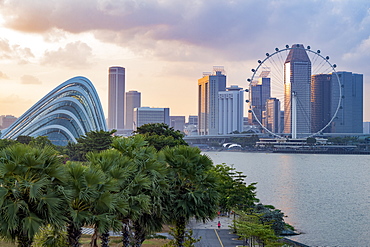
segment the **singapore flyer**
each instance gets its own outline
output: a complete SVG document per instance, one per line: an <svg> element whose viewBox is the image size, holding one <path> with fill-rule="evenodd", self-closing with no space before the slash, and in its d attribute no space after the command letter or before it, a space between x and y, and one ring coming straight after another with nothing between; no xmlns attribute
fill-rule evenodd
<svg viewBox="0 0 370 247"><path fill-rule="evenodd" d="M332 123L342 105L342 88L335 64L331 64L329 60L329 56L322 55L320 50L315 51L309 46L305 46L301 44L295 44L291 46L287 45L284 49L275 48L274 53L267 53L265 58L257 61L258 63L257 67L252 70L252 77L247 79L249 86L247 90L250 98L246 100L248 104L248 120L250 125L259 125L262 131L275 137L302 138L317 136L330 131Z"/></svg>

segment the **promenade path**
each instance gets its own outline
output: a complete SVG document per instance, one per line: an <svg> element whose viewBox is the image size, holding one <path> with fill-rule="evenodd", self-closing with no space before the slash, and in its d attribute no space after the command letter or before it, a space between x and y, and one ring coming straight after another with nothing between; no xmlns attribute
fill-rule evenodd
<svg viewBox="0 0 370 247"><path fill-rule="evenodd" d="M237 236L231 233L230 227L232 226L232 218L226 217L217 217L213 220L205 223L199 222L194 221L196 220L191 220L187 227L193 230L193 237L202 239L194 245L197 247L228 247L243 246L243 242L241 240L237 240ZM218 229L218 221L220 221L221 225L220 229Z"/></svg>

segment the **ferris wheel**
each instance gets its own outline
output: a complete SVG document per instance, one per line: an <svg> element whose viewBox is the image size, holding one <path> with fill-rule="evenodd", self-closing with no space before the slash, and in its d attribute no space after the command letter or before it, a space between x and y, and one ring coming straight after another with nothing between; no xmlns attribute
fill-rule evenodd
<svg viewBox="0 0 370 247"><path fill-rule="evenodd" d="M266 57L262 60L258 60L258 66L252 70L252 77L247 79L250 87L245 91L249 92L249 97L246 101L248 104L248 120L250 124L256 125L260 125L263 131L277 137L305 138L315 136L330 131L330 126L342 105L342 88L339 76L335 69L337 65L329 63L329 56L323 56L320 50L315 51L311 50L310 46L305 47L300 44L296 44L290 47L288 44L284 49L275 48L274 52L270 54L266 52Z"/></svg>

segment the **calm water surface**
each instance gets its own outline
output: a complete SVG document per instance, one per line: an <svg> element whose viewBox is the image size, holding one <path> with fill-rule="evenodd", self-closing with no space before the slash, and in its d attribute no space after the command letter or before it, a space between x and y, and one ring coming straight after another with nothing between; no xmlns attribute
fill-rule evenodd
<svg viewBox="0 0 370 247"><path fill-rule="evenodd" d="M336 155L314 154L284 154L262 153L216 152L205 152L216 164L226 163L247 175L246 183L257 182L257 196L263 204L270 204L280 209L287 215L286 222L293 225L296 229L304 234L292 237L292 239L310 246L370 246L370 155Z"/></svg>

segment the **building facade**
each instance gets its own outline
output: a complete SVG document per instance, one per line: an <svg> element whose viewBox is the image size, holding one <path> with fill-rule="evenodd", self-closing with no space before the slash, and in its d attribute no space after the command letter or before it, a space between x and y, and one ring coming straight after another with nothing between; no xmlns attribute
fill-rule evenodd
<svg viewBox="0 0 370 247"><path fill-rule="evenodd" d="M46 136L54 144L64 146L71 142L77 142L75 139L88 132L101 130L108 131L99 97L91 81L84 77L75 77L61 84L50 92L29 109L8 128L3 132L1 138L6 139L16 139L21 135L34 137L41 136Z"/></svg>
<svg viewBox="0 0 370 247"><path fill-rule="evenodd" d="M280 100L276 98L271 98L266 101L266 117L265 121L266 123L265 127L269 130L274 133L281 133L281 127L280 123L281 119L281 111Z"/></svg>
<svg viewBox="0 0 370 247"><path fill-rule="evenodd" d="M342 95L341 104L337 114L331 125L331 133L363 133L363 75L350 72L346 72L336 72L339 78ZM332 102L332 112L337 105L338 100L337 96L339 95L339 87L334 85L338 85L337 78L333 73L332 80L333 87L332 94L333 95Z"/></svg>
<svg viewBox="0 0 370 247"><path fill-rule="evenodd" d="M310 93L311 83L311 62L302 44L294 44L287 57L284 64L284 122L284 133L292 133L293 129L292 117L296 115L296 132L306 134L311 132L310 119L311 121L311 110L310 103L311 97ZM296 112L292 114L292 106L295 101L296 103Z"/></svg>
<svg viewBox="0 0 370 247"><path fill-rule="evenodd" d="M156 108L144 107L134 108L134 125L136 128L141 126L145 124L154 123L164 123L170 126L170 123L169 108Z"/></svg>
<svg viewBox="0 0 370 247"><path fill-rule="evenodd" d="M0 118L0 129L5 129L7 128L17 120L18 119L14 116L10 115L1 115Z"/></svg>
<svg viewBox="0 0 370 247"><path fill-rule="evenodd" d="M257 125L261 123L262 123L263 116L263 112L266 111L266 102L271 96L271 79L267 76L269 76L269 71L262 71L257 81L252 82L250 89L251 90L250 95L251 104L255 117L250 111L248 115L249 123L249 124L253 125ZM260 121L260 123L257 122Z"/></svg>
<svg viewBox="0 0 370 247"><path fill-rule="evenodd" d="M170 127L171 127L175 130L180 130L178 131L184 132L185 126L185 116L170 116Z"/></svg>
<svg viewBox="0 0 370 247"><path fill-rule="evenodd" d="M124 124L125 108L125 68L116 66L109 68L108 87L108 129L117 129L117 134L120 134L125 128Z"/></svg>
<svg viewBox="0 0 370 247"><path fill-rule="evenodd" d="M128 91L130 92L126 92L126 106L125 115L126 113L125 120L125 129L129 130L133 130L135 129L134 122L134 109L137 108L141 107L141 93L137 91Z"/></svg>
<svg viewBox="0 0 370 247"><path fill-rule="evenodd" d="M332 74L318 74L316 75L312 75L311 84L311 133L315 133L323 129L329 122L331 120L334 113L332 107ZM330 126L329 126L322 131L326 133L331 133Z"/></svg>
<svg viewBox="0 0 370 247"><path fill-rule="evenodd" d="M204 73L202 78L198 80L198 131L199 135L217 135L219 130L219 114L218 93L226 90L226 75L224 74L224 70L222 66L213 66L213 73Z"/></svg>
<svg viewBox="0 0 370 247"><path fill-rule="evenodd" d="M236 131L240 133L243 129L244 97L244 93L243 89L236 86L232 86L223 91L218 93L219 114L219 122L218 126L219 126L218 134L229 134Z"/></svg>

